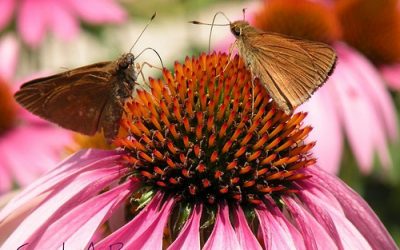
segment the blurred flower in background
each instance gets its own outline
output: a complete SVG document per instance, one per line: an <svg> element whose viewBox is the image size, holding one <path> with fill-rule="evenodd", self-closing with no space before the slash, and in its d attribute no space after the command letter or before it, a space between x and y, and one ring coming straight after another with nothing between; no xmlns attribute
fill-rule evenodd
<svg viewBox="0 0 400 250"><path fill-rule="evenodd" d="M186 59L184 64L176 63L173 71L164 70L161 79L150 79L151 91L138 90L137 95L128 102L122 125L125 131L115 140L120 150L82 150L61 163L58 167L26 189L8 204L0 213L0 244L5 250L23 245L28 248L47 249L63 247L74 249L90 248L97 249L116 248L123 249L342 249L396 249L396 245L370 207L355 193L336 177L315 166L315 160L309 151L315 144L303 142L312 128L301 123L307 114L301 112L290 116L275 108L264 88L257 80L253 83L250 73L237 55L231 62L226 54L203 55ZM250 115L252 111L251 93L255 94L254 115Z"/></svg>
<svg viewBox="0 0 400 250"><path fill-rule="evenodd" d="M12 24L14 19L17 27L18 32L24 42L31 47L38 47L49 30L54 33L60 38L64 40L69 40L75 37L79 31L79 20L95 25L103 25L109 23L121 23L126 20L126 12L113 0L89 0L85 1L75 0L2 0L0 3L0 8L3 12L0 16L0 31Z"/></svg>
<svg viewBox="0 0 400 250"><path fill-rule="evenodd" d="M49 171L62 158L65 147L71 142L71 136L69 132L57 127L30 114L18 106L13 97L13 93L18 89L17 85L12 83L18 61L17 57L19 50L18 44L15 37L9 34L0 38L0 194L4 193L18 187L26 186L45 172Z"/></svg>
<svg viewBox="0 0 400 250"><path fill-rule="evenodd" d="M384 82L378 71L368 60L355 50L341 41L341 26L330 6L318 2L303 0L268 0L262 7L252 13L250 21L253 25L263 30L281 33L300 38L324 42L332 45L338 53L338 62L334 73L320 90L316 92L312 98L302 106L300 110L309 111L307 121L315 127L309 139L318 141L314 151L319 163L327 171L331 173L338 173L342 156L345 133L362 173L367 174L371 172L375 153L378 153L381 165L386 168L392 165L388 150L388 142L397 139L397 118L395 108L390 95L384 86Z"/></svg>
<svg viewBox="0 0 400 250"><path fill-rule="evenodd" d="M337 16L342 28L344 41L365 55L372 63L378 67L389 86L400 91L400 7L398 0L387 0L383 1L367 0L336 0L334 5Z"/></svg>

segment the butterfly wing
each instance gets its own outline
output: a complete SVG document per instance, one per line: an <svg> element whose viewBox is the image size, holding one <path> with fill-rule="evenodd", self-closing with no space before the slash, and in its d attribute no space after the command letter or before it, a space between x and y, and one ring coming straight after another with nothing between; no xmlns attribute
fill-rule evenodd
<svg viewBox="0 0 400 250"><path fill-rule="evenodd" d="M115 66L113 62L104 62L90 65L62 73L47 77L33 80L24 84L21 88L15 95L16 100L27 109L33 113L45 119L55 123L65 128L73 130L88 135L92 135L99 130L99 123L104 109L112 97L113 86L112 82L115 77Z"/></svg>
<svg viewBox="0 0 400 250"><path fill-rule="evenodd" d="M325 82L331 73L336 61L336 54L332 48L322 43L303 40L298 40L277 34L257 32L253 32L239 39L239 50L242 56L251 69L252 73L262 81L273 99L281 109L290 114L295 108L310 98L313 93Z"/></svg>

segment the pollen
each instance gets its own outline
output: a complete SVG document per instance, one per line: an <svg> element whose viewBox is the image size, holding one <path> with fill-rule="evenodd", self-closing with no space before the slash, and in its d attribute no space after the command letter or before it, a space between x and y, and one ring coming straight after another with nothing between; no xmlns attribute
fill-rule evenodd
<svg viewBox="0 0 400 250"><path fill-rule="evenodd" d="M123 150L125 163L131 170L131 175L142 179L145 186L173 195L187 201L204 201L210 204L223 200L241 204L258 205L266 193L277 195L297 190L293 182L306 177L301 174L301 170L315 162L308 151L315 145L303 141L311 129L301 125L306 113L300 113L290 116L277 109L258 79L252 80L251 74L245 67L238 55L231 59L225 54L212 53L186 59L183 64L175 63L173 72L164 69L162 79L149 79L151 91L142 91L126 105L126 113L121 124L123 131L120 137L115 140L115 144Z"/></svg>
<svg viewBox="0 0 400 250"><path fill-rule="evenodd" d="M254 16L254 25L258 28L265 31L280 33L298 38L322 42L330 44L339 39L341 34L339 22L331 9L328 7L321 4L305 0L271 0L256 12Z"/></svg>
<svg viewBox="0 0 400 250"><path fill-rule="evenodd" d="M15 102L10 88L9 88L7 83L0 78L0 135L4 133L15 126L17 111L16 103Z"/></svg>
<svg viewBox="0 0 400 250"><path fill-rule="evenodd" d="M400 62L400 13L397 0L387 0L383 1L369 0L338 0L336 3L336 12L339 20L343 28L343 39L348 43L360 51L376 64L387 64Z"/></svg>

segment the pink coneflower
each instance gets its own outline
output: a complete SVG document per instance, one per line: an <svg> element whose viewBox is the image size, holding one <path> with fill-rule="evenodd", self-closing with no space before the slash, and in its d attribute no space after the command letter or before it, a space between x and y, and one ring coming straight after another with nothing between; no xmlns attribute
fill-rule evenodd
<svg viewBox="0 0 400 250"><path fill-rule="evenodd" d="M362 173L371 173L375 153L378 153L382 166L389 167L391 162L388 152L387 145L388 140L397 138L397 120L394 106L389 94L384 87L384 82L376 68L364 57L353 49L340 41L341 37L341 29L333 10L322 4L305 0L268 0L263 7L258 9L253 16L251 22L257 27L263 30L276 32L310 40L320 41L331 44L338 52L338 61L335 72L325 84L301 109L309 112L307 120L315 128L311 134L311 138L319 141L313 151L321 166L330 173L338 173L339 169L345 133Z"/></svg>
<svg viewBox="0 0 400 250"><path fill-rule="evenodd" d="M370 0L338 0L334 2L337 15L342 27L343 33L343 39L349 44L360 51L374 63L380 70L388 85L395 89L400 90L400 10L399 6L400 2L396 0L378 1Z"/></svg>
<svg viewBox="0 0 400 250"><path fill-rule="evenodd" d="M79 18L90 24L119 23L125 20L126 14L120 6L116 4L114 0L86 0L88 1L72 0L2 0L0 3L0 8L2 11L2 15L0 15L0 31L11 23L13 16L15 16L18 31L25 42L32 47L36 47L40 44L49 29L64 40L68 40L74 37L79 32Z"/></svg>
<svg viewBox="0 0 400 250"><path fill-rule="evenodd" d="M54 170L29 187L5 207L0 213L1 246L5 249L23 246L27 249L50 249L63 247L70 249L166 249L396 249L395 244L380 221L366 203L340 180L315 167L315 159L308 153L315 143L304 143L311 127L301 125L306 113L298 113L288 116L276 108L258 81L254 82L255 103L252 111L252 77L237 56L229 62L226 54L203 55L197 58L186 59L184 64L175 63L174 74L164 69L162 80L150 80L151 92L138 90L136 97L127 104L126 116L121 122L126 135L116 139L119 150L88 150L80 151L63 162Z"/></svg>
<svg viewBox="0 0 400 250"><path fill-rule="evenodd" d="M30 114L18 107L13 98L13 92L16 87L9 84L14 73L15 65L17 61L18 48L16 40L11 36L7 36L0 41L0 55L1 59L0 64L0 195L14 188L28 185L45 172L49 170L60 160L65 146L71 141L69 133L58 128Z"/></svg>

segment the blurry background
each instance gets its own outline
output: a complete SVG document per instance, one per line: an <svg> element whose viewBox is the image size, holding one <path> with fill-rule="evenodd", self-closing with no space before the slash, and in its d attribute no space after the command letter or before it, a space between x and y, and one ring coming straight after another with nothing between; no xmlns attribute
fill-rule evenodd
<svg viewBox="0 0 400 250"><path fill-rule="evenodd" d="M301 20L308 21L302 15L314 14L303 10L299 2L306 2L322 6L338 20L339 33L333 38L332 44L346 44L359 54L371 67L379 78L377 83L384 93L375 99L371 97L372 102L384 101L391 110L379 109L372 111L363 109L368 116L369 112L386 113L391 117L391 125L398 132L398 119L400 107L400 5L398 0L377 1L373 0L314 0L272 0L268 1L256 0L248 1L216 0L150 0L146 1L114 0L0 0L0 9L2 13L0 20L0 76L15 86L22 80L42 72L51 74L97 62L114 60L129 50L152 15L156 11L157 15L131 52L136 55L148 46L158 51L165 66L170 68L176 60L182 61L187 56L197 55L208 50L209 26L188 24L191 19L210 23L216 11L223 11L231 20L242 19L242 8L247 8L248 21L257 23L263 8L268 8L269 2L283 2L279 15L284 16L290 25L302 24ZM384 146L378 145L369 155L372 163L367 166L358 158L364 146L362 138L374 135L376 129L367 122L362 124L359 120L357 126L363 126L364 133L353 134L348 127L351 121L342 121L352 116L343 116L343 111L337 111L343 125L339 129L343 135L338 152L337 148L331 162L339 162L336 171L330 171L338 175L364 197L380 217L397 242L400 243L400 156L400 145L397 133L385 131ZM360 44L355 41L357 35L366 42L372 39L366 34L371 27L368 23L379 23L378 31L383 34L373 33L382 40L376 41L378 51L389 48L383 60L375 60L371 45ZM234 41L228 27L215 27L211 41L212 48L226 49ZM147 51L137 59L138 63L147 62L156 66L161 66L157 57L152 51ZM145 76L158 77L159 71L145 68ZM386 160L379 159L376 151L389 149ZM348 10L354 15L355 19L345 20L340 16ZM216 23L227 23L223 17L219 16ZM310 26L304 26L307 32L317 32ZM358 136L360 140L357 151L354 141ZM313 17L312 22L319 25L321 21ZM365 33L360 25L367 25ZM291 17L297 22L290 24ZM295 17L296 13L301 13L300 17ZM273 18L267 22L274 24ZM329 140L327 149L329 157ZM342 58L339 54L339 65ZM289 15L285 8L290 9ZM0 161L0 175L2 174Z"/></svg>

